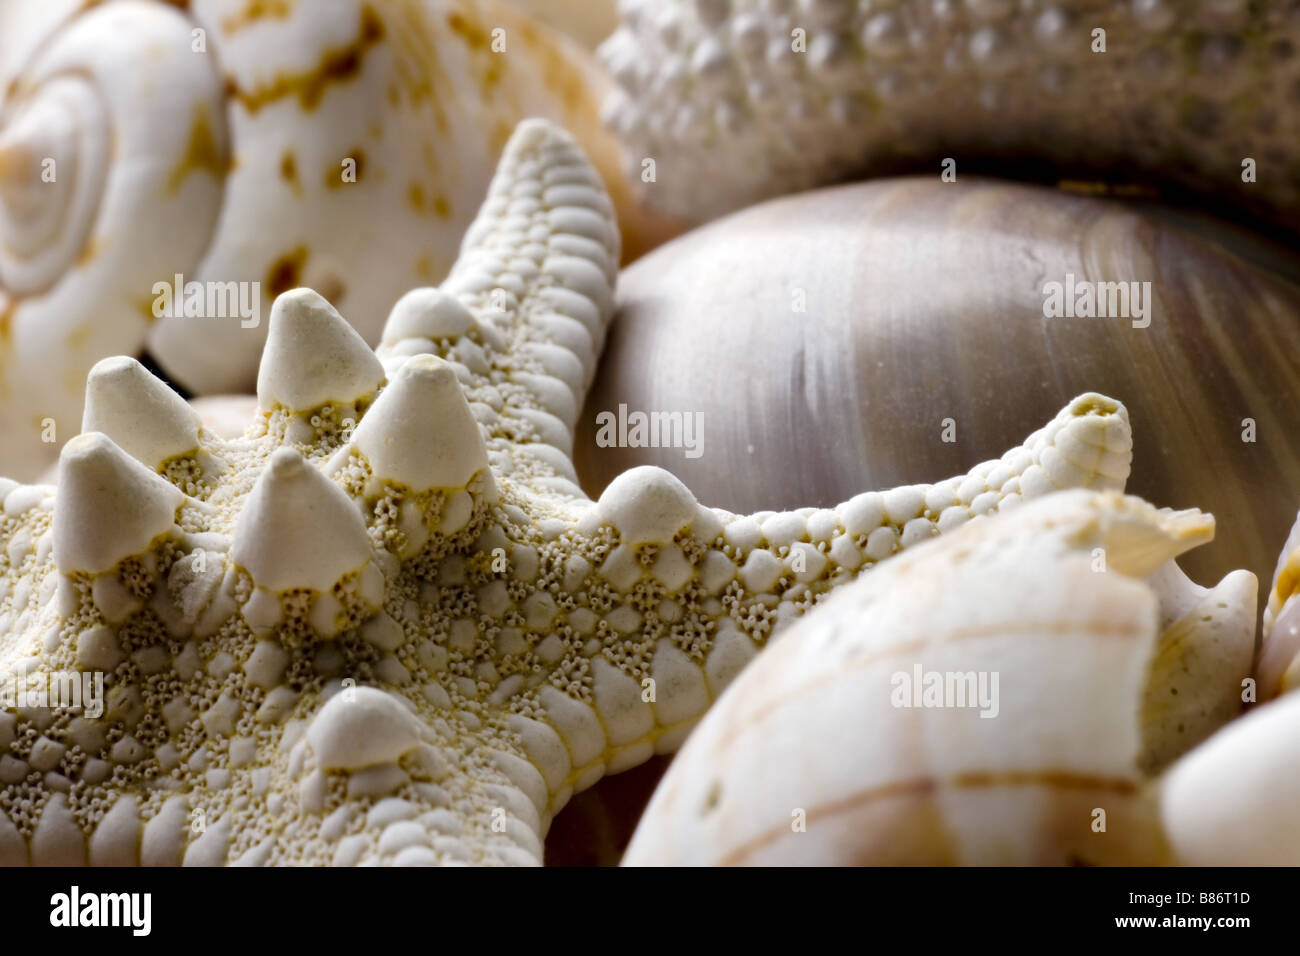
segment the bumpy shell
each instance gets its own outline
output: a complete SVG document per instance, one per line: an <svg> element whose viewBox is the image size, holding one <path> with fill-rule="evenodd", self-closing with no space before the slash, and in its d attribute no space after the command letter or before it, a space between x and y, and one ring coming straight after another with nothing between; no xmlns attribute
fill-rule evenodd
<svg viewBox="0 0 1300 956"><path fill-rule="evenodd" d="M375 352L321 295L301 288L276 299L258 377L258 412L239 439L217 438L193 409L131 357L97 362L87 381L85 433L64 445L57 488L0 483L0 694L12 678L61 688L99 674L104 687L102 720L67 699L35 708L0 697L0 863L537 863L549 820L576 793L607 775L676 749L715 697L776 632L842 584L938 534L1060 488L1122 488L1132 451L1126 410L1105 396L1085 393L1003 458L942 482L857 495L833 509L739 514L703 507L673 475L653 467L631 468L593 501L575 485L571 434L612 313L619 244L612 206L596 172L571 137L542 120L527 120L507 143L496 177L445 284L410 291L395 304Z"/></svg>
<svg viewBox="0 0 1300 956"><path fill-rule="evenodd" d="M341 306L372 345L396 298L411 288L440 281L450 267L505 141L520 119L549 116L574 132L610 183L631 252L652 239L650 221L637 210L621 177L619 147L598 121L598 103L607 81L587 52L510 7L483 0L333 0L324 4L249 4L242 0L199 0L185 5L150 2L7 3L0 8L0 416L0 472L31 479L78 428L82 383L96 359L148 349L173 379L195 393L252 388L273 296L297 285L312 285ZM171 286L179 273L185 282L246 284L215 314L156 317L157 282ZM44 159L55 159L54 182L43 181Z"/></svg>
<svg viewBox="0 0 1300 956"><path fill-rule="evenodd" d="M1294 227L1300 210L1300 179L1296 176L1300 113L1288 106L1300 68L1300 18L1290 2L1248 3L1244 0L1053 0L1044 4L1009 0L938 0L882 4L873 0L632 0L621 7L624 25L601 49L621 88L606 106L610 122L629 142L629 159L640 178L645 157L658 164L646 194L677 214L703 218L768 197L847 178L922 166L938 171L941 158L955 158L959 176L982 160L1077 173L1144 177L1162 187L1178 182L1231 202L1250 205ZM1242 168L1247 157L1257 164L1252 176Z"/></svg>
<svg viewBox="0 0 1300 956"><path fill-rule="evenodd" d="M1277 490L1300 487L1300 448L1291 438L1300 410L1300 286L1276 273L1300 269L1293 255L1221 232L1242 255L1116 202L1017 185L912 178L833 188L767 202L681 236L623 271L619 284L619 313L580 427L578 465L586 487L598 489L621 469L648 462L671 469L705 501L749 508L833 503L860 486L884 487L962 468L971 441L986 449L1014 441L1041 413L1088 387L1127 401L1137 434L1154 436L1138 449L1131 492L1174 507L1201 505L1225 518L1216 547L1188 556L1189 573L1209 579L1241 566L1267 580L1297 503ZM695 411L703 414L703 455L688 459L679 448L597 448L596 415L622 405L645 411ZM1044 286L1072 276L1081 282L1150 282L1149 326L1137 329L1129 318L1044 318ZM1247 265L1246 254L1269 268Z"/></svg>
<svg viewBox="0 0 1300 956"><path fill-rule="evenodd" d="M627 851L626 864L929 864L1160 863L1167 857L1140 766L1158 752L1177 753L1193 741L1171 739L1167 722L1145 719L1151 699L1170 694L1170 670L1161 664L1156 641L1176 630L1187 654L1215 645L1231 647L1231 666L1184 674L1175 690L1211 699L1235 696L1248 667L1254 638L1254 577L1245 571L1230 575L1211 593L1184 592L1170 576L1154 587L1143 579L1180 553L1213 537L1213 519L1197 511L1171 512L1119 494L1063 492L974 523L901 557L841 592L786 633L725 692L685 745L658 788ZM955 692L947 698L922 694L934 673ZM1196 728L1202 737L1227 717L1218 715Z"/></svg>

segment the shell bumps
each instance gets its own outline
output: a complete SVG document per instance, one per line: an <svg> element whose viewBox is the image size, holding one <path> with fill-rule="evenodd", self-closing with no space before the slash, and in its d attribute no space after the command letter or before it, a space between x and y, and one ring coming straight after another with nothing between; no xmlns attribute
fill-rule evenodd
<svg viewBox="0 0 1300 956"><path fill-rule="evenodd" d="M537 119L518 127L447 282L411 292L392 309L376 352L317 293L294 289L275 301L258 379L258 412L241 438L222 440L202 427L195 412L131 358L104 359L87 380L86 432L63 447L58 488L5 484L0 492L0 675L25 687L103 686L101 719L86 700L46 707L5 701L0 709L0 863L537 864L546 826L575 791L678 745L712 701L772 634L861 572L970 521L1063 488L1122 488L1132 447L1124 407L1098 394L1082 395L1019 447L952 480L856 496L834 509L739 515L704 507L669 473L650 467L625 472L594 502L574 485L570 434L610 317L618 244L612 207L595 171L569 136Z"/></svg>
<svg viewBox="0 0 1300 956"><path fill-rule="evenodd" d="M1040 3L988 0L880 3L875 0L632 0L621 7L624 24L602 47L603 58L621 86L605 106L612 126L625 136L638 179L648 158L658 165L647 195L669 210L699 219L765 198L862 174L873 175L923 164L928 172L946 157L968 170L967 162L992 161L1004 172L1027 158L1073 175L1116 171L1165 185L1173 182L1243 204L1294 228L1300 200L1296 145L1300 138L1300 113L1291 107L1299 64L1300 22L1291 3L1249 3L1244 0L1052 0ZM1269 172L1247 182L1242 165L1247 157Z"/></svg>

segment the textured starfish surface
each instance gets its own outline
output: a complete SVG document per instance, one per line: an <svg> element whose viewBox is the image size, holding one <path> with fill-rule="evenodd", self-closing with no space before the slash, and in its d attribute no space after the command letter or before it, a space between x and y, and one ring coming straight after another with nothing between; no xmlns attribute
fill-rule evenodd
<svg viewBox="0 0 1300 956"><path fill-rule="evenodd" d="M834 509L740 516L701 506L669 472L639 467L616 479L595 502L576 486L570 458L571 431L610 317L619 241L599 179L566 133L534 120L517 129L455 269L441 289L416 289L397 303L374 353L322 297L303 289L276 300L258 382L259 411L241 439L223 440L202 429L194 412L131 358L104 360L89 375L84 432L63 448L58 487L4 484L0 536L0 676L29 695L0 708L0 862L146 864L539 863L548 822L571 795L603 776L677 747L717 694L775 631L838 585L909 545L1018 500L1063 487L1120 488L1132 458L1127 412L1104 396L1082 395L1019 448L944 483L860 495ZM92 701L95 673L103 675L102 715Z"/></svg>

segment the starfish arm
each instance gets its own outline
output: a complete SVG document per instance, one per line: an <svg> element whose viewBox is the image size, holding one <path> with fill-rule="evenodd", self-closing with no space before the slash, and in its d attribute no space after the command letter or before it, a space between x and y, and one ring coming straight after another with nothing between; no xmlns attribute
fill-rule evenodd
<svg viewBox="0 0 1300 956"><path fill-rule="evenodd" d="M131 359L101 362L88 379L87 432L63 448L58 489L4 485L0 536L0 694L18 678L43 700L0 700L0 863L538 863L546 827L570 796L605 775L675 748L717 694L778 627L875 562L965 519L1059 487L1118 487L1128 472L1129 430L1123 406L1097 395L1082 396L1022 448L946 483L858 497L833 510L738 516L701 507L680 482L658 469L633 469L591 502L550 461L568 462L564 450L507 421L540 395L511 378L530 364L529 344L551 332L540 304L567 269L539 268L486 371L455 350L475 336L461 314L456 335L401 337L409 354L372 352L328 302L309 290L292 290L275 300L258 381L258 413L242 438L226 441L203 430L189 409ZM560 134L526 126L511 149L539 149L528 183L576 162ZM442 292L406 319L444 321L449 301L482 327L494 321ZM467 256L509 231L506 217L467 242ZM483 413L489 387L502 397L496 420Z"/></svg>
<svg viewBox="0 0 1300 956"><path fill-rule="evenodd" d="M441 288L415 290L400 300L387 321L378 355L391 370L413 354L433 353L452 362L485 434L495 471L571 496L583 498L571 460L574 426L592 378L612 313L620 243L614 210L600 176L568 133L539 119L522 123L507 144L482 209L467 232L458 261Z"/></svg>
<svg viewBox="0 0 1300 956"><path fill-rule="evenodd" d="M1131 459L1131 433L1126 409L1113 399L1090 393L1078 397L1020 446L949 481L862 494L837 507L741 516L702 507L675 477L656 467L635 468L613 481L595 507L576 518L576 535L509 545L529 568L554 569L518 590L519 606L561 607L564 613L525 624L523 643L562 658L539 692L523 682L518 705L555 732L530 728L539 743L530 752L548 780L557 781L551 811L601 775L635 766L653 754L673 752L717 696L767 641L843 584L892 556L971 520L1063 488L1123 490ZM548 759L540 742L559 734L570 759ZM527 635L530 623L551 631L550 637Z"/></svg>

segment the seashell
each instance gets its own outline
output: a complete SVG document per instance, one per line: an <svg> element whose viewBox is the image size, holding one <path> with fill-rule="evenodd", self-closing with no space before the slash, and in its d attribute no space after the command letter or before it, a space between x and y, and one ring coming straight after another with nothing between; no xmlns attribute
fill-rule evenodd
<svg viewBox="0 0 1300 956"><path fill-rule="evenodd" d="M844 583L940 533L1061 488L1122 488L1131 456L1131 433L1122 404L1085 392L1010 453L947 481L856 495L835 509L739 514L702 507L680 480L654 466L629 469L593 501L574 482L571 433L613 310L619 243L612 207L575 140L542 119L517 128L455 266L441 287L410 290L393 308L375 351L318 292L294 288L275 299L258 379L257 410L240 436L227 441L203 426L198 414L132 358L104 359L89 376L86 432L64 445L57 488L1 483L0 687L20 672L35 683L116 674L101 702L112 739L79 722L79 701L58 700L41 724L0 697L0 846L8 863L121 858L137 844L141 862L206 864L540 863L547 826L572 795L610 774L676 749L719 692L777 631ZM80 774L86 757L85 799L108 805L166 790L204 823L180 833L164 807L143 826L133 803L110 819L73 817L57 784ZM525 214L506 200L540 195Z"/></svg>
<svg viewBox="0 0 1300 956"><path fill-rule="evenodd" d="M1190 745L1151 705L1177 690L1207 700L1237 696L1254 646L1255 578L1235 571L1210 592L1187 588L1172 558L1213 537L1213 518L1195 510L1175 512L1115 493L1068 491L1045 497L924 544L842 590L784 634L718 700L670 766L637 829L624 859L626 865L733 864L1154 864L1169 856L1145 772ZM1184 660L1222 655L1221 666L1196 665L1180 676L1160 659L1177 646ZM1227 715L1201 715L1192 739L1209 734Z"/></svg>
<svg viewBox="0 0 1300 956"><path fill-rule="evenodd" d="M1159 790L1160 818L1176 861L1188 865L1238 866L1295 866L1300 860L1300 795L1295 768L1300 757L1300 695L1292 693L1253 709L1247 716L1231 723L1177 762L1162 779Z"/></svg>
<svg viewBox="0 0 1300 956"><path fill-rule="evenodd" d="M1208 193L1229 209L1244 205L1293 229L1300 218L1300 180L1295 175L1300 114L1289 107L1300 23L1286 5L1148 0L1099 6L1076 0L1053 0L1045 4L925 2L883 5L872 0L832 0L826 3L698 2L694 0L639 0L621 6L622 26L601 48L601 56L621 88L605 104L609 123L628 142L628 162L640 179L645 158L656 161L656 179L643 188L649 199L677 215L708 218L769 197L850 178L951 165L952 172L1016 168L1040 175L1120 176L1166 189L1172 184Z"/></svg>
<svg viewBox="0 0 1300 956"><path fill-rule="evenodd" d="M228 440L240 437L256 413L257 399L255 395L215 395L196 397L189 402L198 415L203 426L216 436Z"/></svg>
<svg viewBox="0 0 1300 956"><path fill-rule="evenodd" d="M1198 504L1227 517L1215 548L1187 556L1189 574L1215 579L1240 566L1266 580L1297 502L1273 490L1300 487L1300 450L1289 437L1300 410L1300 286L1278 273L1300 276L1295 255L1216 226L1217 245L1150 214L1115 202L975 179L953 184L912 178L832 188L769 202L692 231L635 263L620 275L617 317L580 425L576 462L585 487L596 490L621 469L649 463L673 470L704 502L736 508L828 506L860 487L888 487L958 470L970 460L969 445L1004 448L1040 414L1087 387L1127 401L1136 434L1160 437L1137 448L1131 492L1178 508ZM679 448L598 447L597 415L624 405L633 410L694 412L704 420L703 455L688 459ZM1147 319L1044 317L1046 283L1065 285L1070 275L1084 282L1150 282Z"/></svg>
<svg viewBox="0 0 1300 956"><path fill-rule="evenodd" d="M195 394L250 389L266 334L265 317L273 297L294 286L311 284L348 312L362 335L376 345L383 320L401 293L445 277L509 133L524 117L550 117L575 132L612 190L630 253L658 239L662 223L638 209L621 177L619 147L598 121L598 101L608 82L590 54L514 9L484 0L340 0L326 4L235 4L218 0L187 3L5 4L0 11L0 417L0 473L31 479L53 460L60 440L75 433L84 381L93 363L109 355L149 353L171 380Z"/></svg>
<svg viewBox="0 0 1300 956"><path fill-rule="evenodd" d="M594 49L618 27L618 13L616 0L509 0L512 4L519 7L543 23L569 36L589 49Z"/></svg>
<svg viewBox="0 0 1300 956"><path fill-rule="evenodd" d="M1265 700L1300 686L1300 619L1300 552L1300 514L1298 514L1279 555L1263 617L1262 642L1257 668L1260 700Z"/></svg>

